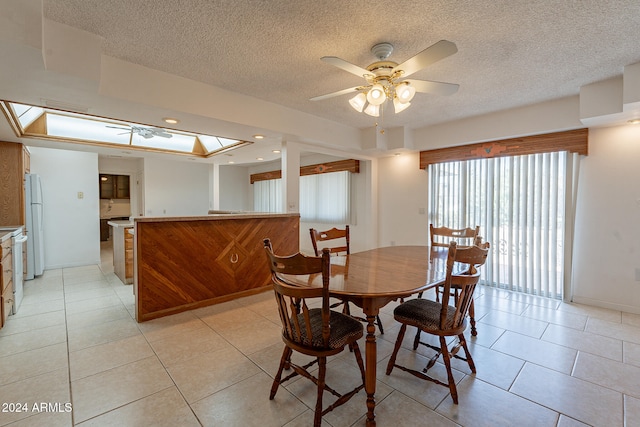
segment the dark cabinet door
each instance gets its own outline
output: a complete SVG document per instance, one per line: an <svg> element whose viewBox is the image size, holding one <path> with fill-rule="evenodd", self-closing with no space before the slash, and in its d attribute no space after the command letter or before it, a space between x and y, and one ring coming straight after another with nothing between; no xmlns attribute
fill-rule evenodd
<svg viewBox="0 0 640 427"><path fill-rule="evenodd" d="M130 190L129 175L124 175L100 174L100 199L130 199Z"/></svg>

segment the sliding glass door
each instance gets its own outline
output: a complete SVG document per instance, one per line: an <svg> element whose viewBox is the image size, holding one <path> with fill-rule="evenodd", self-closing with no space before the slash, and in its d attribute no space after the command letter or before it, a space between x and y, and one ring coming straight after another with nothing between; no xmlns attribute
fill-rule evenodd
<svg viewBox="0 0 640 427"><path fill-rule="evenodd" d="M572 239L574 179L573 164L577 162L577 156L563 152L547 153L433 164L429 165L429 206L430 220L434 225L455 228L480 226L482 237L491 243L492 249L489 261L483 270L484 282L488 285L547 297L562 298L564 285L570 271L570 243Z"/></svg>

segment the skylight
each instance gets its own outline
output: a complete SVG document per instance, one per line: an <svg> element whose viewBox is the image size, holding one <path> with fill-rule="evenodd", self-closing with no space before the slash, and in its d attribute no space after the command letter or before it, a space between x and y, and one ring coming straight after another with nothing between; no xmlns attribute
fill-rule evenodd
<svg viewBox="0 0 640 427"><path fill-rule="evenodd" d="M1 105L19 137L30 136L64 142L119 147L126 146L130 148L151 151L158 151L202 157L207 157L252 143L253 142L187 132L104 118L15 103L0 101Z"/></svg>

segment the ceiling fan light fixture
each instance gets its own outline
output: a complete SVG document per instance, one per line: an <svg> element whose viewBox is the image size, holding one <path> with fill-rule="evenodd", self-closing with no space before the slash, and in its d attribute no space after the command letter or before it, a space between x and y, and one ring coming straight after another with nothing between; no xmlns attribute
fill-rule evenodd
<svg viewBox="0 0 640 427"><path fill-rule="evenodd" d="M411 104L410 102L401 102L398 98L394 98L393 102L394 106L395 114L397 114L403 111L408 108Z"/></svg>
<svg viewBox="0 0 640 427"><path fill-rule="evenodd" d="M378 106L384 102L386 98L384 87L380 84L376 82L371 88L367 94L367 99L369 103Z"/></svg>
<svg viewBox="0 0 640 427"><path fill-rule="evenodd" d="M402 82L396 86L395 90L396 98L402 103L407 103L411 101L415 95L416 91L415 87L414 87L407 82Z"/></svg>
<svg viewBox="0 0 640 427"><path fill-rule="evenodd" d="M371 103L364 109L364 113L373 117L379 117L379 111L380 107L379 105L371 104Z"/></svg>
<svg viewBox="0 0 640 427"><path fill-rule="evenodd" d="M350 105L358 112L362 112L366 103L367 99L366 95L361 92L349 100Z"/></svg>

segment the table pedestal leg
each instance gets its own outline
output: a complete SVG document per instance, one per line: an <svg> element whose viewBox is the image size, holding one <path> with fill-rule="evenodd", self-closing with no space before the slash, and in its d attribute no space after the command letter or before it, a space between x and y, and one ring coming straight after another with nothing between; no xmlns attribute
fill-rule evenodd
<svg viewBox="0 0 640 427"><path fill-rule="evenodd" d="M365 369L365 390L367 394L367 415L366 426L370 427L376 425L374 412L375 406L376 371L377 361L376 339L375 335L376 327L375 325L376 315L367 315L367 325L366 329L367 331L365 347L366 354L365 355L366 362Z"/></svg>

